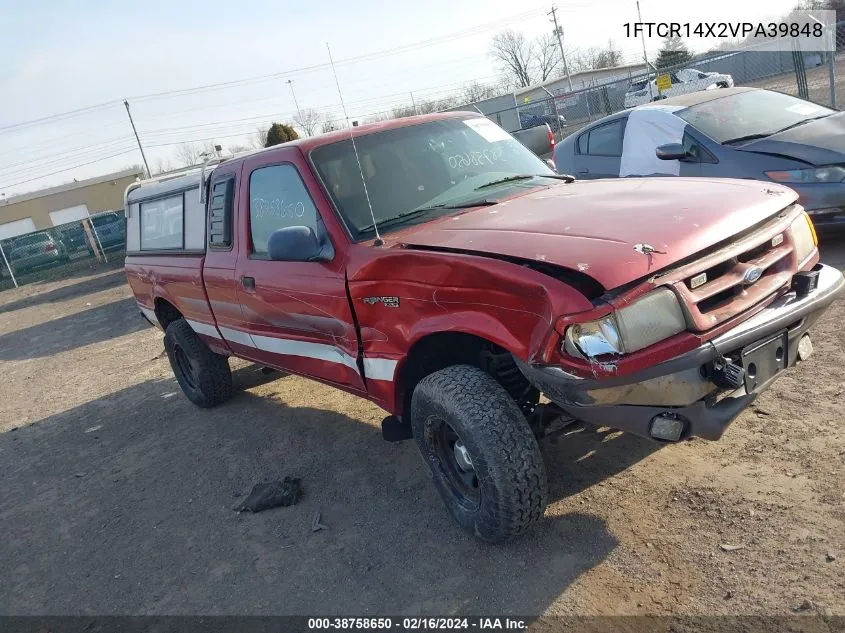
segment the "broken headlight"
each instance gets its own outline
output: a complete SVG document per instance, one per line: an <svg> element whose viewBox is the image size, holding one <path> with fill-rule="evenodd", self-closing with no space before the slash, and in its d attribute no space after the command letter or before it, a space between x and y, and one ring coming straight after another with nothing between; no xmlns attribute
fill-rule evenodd
<svg viewBox="0 0 845 633"><path fill-rule="evenodd" d="M629 306L622 308L599 320L569 326L565 333L562 351L567 354L579 357L593 357L608 354L619 355L638 351L685 330L686 322L680 305L674 293L666 287L649 293Z"/></svg>

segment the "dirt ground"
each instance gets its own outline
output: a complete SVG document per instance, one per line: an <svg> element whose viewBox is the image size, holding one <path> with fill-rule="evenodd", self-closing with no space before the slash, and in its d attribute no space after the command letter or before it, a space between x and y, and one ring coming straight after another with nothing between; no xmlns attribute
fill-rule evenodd
<svg viewBox="0 0 845 633"><path fill-rule="evenodd" d="M845 333L845 301L834 305L815 329L815 357L787 374L738 419L718 444L698 440L664 447L616 432L578 430L542 445L551 481L551 503L537 531L507 546L483 546L453 525L429 481L413 443L387 444L380 437L381 411L367 402L295 377L265 376L256 367L237 362L238 396L210 412L196 408L181 395L162 351L162 335L142 321L120 269L0 292L0 614L53 614L791 614L804 603L808 613L845 615ZM250 516L232 510L256 482L288 475L302 478L306 495L299 504ZM845 269L845 240L828 238L822 259ZM317 512L327 530L311 531Z"/></svg>

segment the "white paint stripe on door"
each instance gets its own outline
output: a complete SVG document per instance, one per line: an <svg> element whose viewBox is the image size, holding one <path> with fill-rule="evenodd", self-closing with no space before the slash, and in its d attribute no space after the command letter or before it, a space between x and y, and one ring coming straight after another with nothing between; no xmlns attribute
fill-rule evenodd
<svg viewBox="0 0 845 633"><path fill-rule="evenodd" d="M358 371L356 359L338 348L333 346L302 341L255 335L250 335L256 347L261 350L279 354L311 358L342 364Z"/></svg>
<svg viewBox="0 0 845 633"><path fill-rule="evenodd" d="M220 332L225 340L264 351L284 355L311 358L344 365L358 372L356 359L338 348L330 345L259 335L252 335L243 331L220 326ZM393 381L397 360L378 358L365 358L364 363L364 368L367 379Z"/></svg>
<svg viewBox="0 0 845 633"><path fill-rule="evenodd" d="M216 339L220 339L220 337L215 326L208 324L188 319L185 320L196 333L208 336Z"/></svg>
<svg viewBox="0 0 845 633"><path fill-rule="evenodd" d="M220 333L222 334L224 339L230 342L235 343L254 348L257 347L254 342L249 333L233 329L220 326Z"/></svg>

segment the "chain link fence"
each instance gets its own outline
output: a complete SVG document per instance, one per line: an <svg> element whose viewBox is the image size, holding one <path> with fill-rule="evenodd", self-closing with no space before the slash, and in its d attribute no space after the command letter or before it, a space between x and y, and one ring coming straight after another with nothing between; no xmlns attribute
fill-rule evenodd
<svg viewBox="0 0 845 633"><path fill-rule="evenodd" d="M126 228L124 211L120 210L99 213L80 221L76 221L0 240L0 291L34 282L65 278L77 273L88 272L98 264L112 264L122 266L125 255Z"/></svg>
<svg viewBox="0 0 845 633"><path fill-rule="evenodd" d="M845 102L845 21L836 24L836 52L801 51L795 41L791 50L765 50L761 47L738 51L715 52L684 64L615 80L580 90L570 91L557 87L543 88L548 98L530 99L524 96L518 105L493 111L474 103L458 109L477 109L509 131L547 122L555 130L555 122L566 119L557 138L568 136L589 123L624 109L670 97L701 90L710 90L733 86L749 86L782 92L835 108Z"/></svg>

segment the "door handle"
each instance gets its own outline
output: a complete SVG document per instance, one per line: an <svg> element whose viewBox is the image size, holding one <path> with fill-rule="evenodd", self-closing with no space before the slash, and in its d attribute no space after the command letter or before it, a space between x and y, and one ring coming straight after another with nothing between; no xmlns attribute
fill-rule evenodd
<svg viewBox="0 0 845 633"><path fill-rule="evenodd" d="M585 168L578 170L579 175L580 174L585 174L589 173L589 169Z"/></svg>
<svg viewBox="0 0 845 633"><path fill-rule="evenodd" d="M248 290L255 290L255 281L254 277L248 276L241 276L240 280L243 287Z"/></svg>

